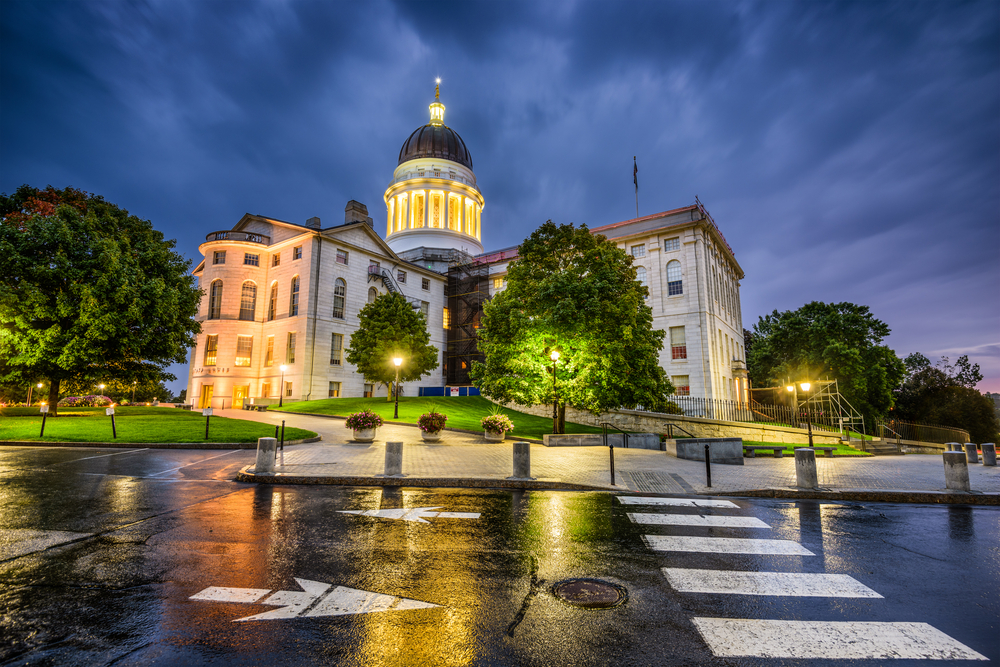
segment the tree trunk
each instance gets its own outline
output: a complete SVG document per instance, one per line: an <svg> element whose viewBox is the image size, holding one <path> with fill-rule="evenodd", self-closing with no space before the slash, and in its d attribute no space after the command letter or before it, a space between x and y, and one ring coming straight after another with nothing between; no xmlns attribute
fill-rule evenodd
<svg viewBox="0 0 1000 667"><path fill-rule="evenodd" d="M560 402L559 407L558 432L561 434L565 434L565 426L566 406L565 402Z"/></svg>
<svg viewBox="0 0 1000 667"><path fill-rule="evenodd" d="M51 417L57 417L59 394L60 379L50 379L50 385L48 399L49 411L48 415Z"/></svg>
<svg viewBox="0 0 1000 667"><path fill-rule="evenodd" d="M386 384L387 390L387 402L392 402L393 398L393 386L391 382Z"/></svg>

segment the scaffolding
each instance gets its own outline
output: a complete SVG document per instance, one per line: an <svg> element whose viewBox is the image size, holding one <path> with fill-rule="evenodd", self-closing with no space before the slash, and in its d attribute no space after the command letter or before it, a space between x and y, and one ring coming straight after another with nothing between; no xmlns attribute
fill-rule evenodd
<svg viewBox="0 0 1000 667"><path fill-rule="evenodd" d="M792 412L793 418L800 422L808 421L825 425L840 432L847 438L851 437L850 433L865 434L864 417L840 394L837 380L822 379L811 383L808 390L804 390L796 383L788 383L786 387L752 388L751 393L752 408L765 413L770 413L765 408L770 405L788 405Z"/></svg>
<svg viewBox="0 0 1000 667"><path fill-rule="evenodd" d="M452 263L447 270L446 298L449 316L444 374L447 386L471 385L469 372L474 361L483 361L484 355L478 351L477 336L485 302L489 300L489 264L481 261L459 263Z"/></svg>

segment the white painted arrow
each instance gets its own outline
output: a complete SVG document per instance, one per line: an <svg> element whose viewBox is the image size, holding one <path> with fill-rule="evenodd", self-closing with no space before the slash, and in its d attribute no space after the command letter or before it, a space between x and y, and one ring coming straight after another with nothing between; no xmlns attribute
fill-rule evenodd
<svg viewBox="0 0 1000 667"><path fill-rule="evenodd" d="M268 589L254 589L219 587L210 587L188 598L193 600L263 604L281 607L277 609L246 617L235 619L234 622L261 620L272 620L292 618L303 616L310 617L331 616L433 608L439 606L431 603L340 586L327 593L331 584L295 578L304 591L277 591L265 599L260 599L272 591Z"/></svg>
<svg viewBox="0 0 1000 667"><path fill-rule="evenodd" d="M352 510L340 511L340 513L407 521L429 523L425 518L436 518L479 519L480 513L446 512L438 512L439 507L420 507L409 509L402 508L375 510Z"/></svg>

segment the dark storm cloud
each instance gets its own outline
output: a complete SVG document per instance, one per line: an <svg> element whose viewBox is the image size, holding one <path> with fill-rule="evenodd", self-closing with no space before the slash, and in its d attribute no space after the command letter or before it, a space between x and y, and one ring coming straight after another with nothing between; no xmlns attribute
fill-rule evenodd
<svg viewBox="0 0 1000 667"><path fill-rule="evenodd" d="M206 232L230 227L247 210L297 222L319 214L327 225L339 222L347 199L363 200L378 223L385 217L382 197L404 139L426 119L435 76L441 76L447 123L464 136L485 198L484 243L488 249L516 244L545 219L600 225L635 215L631 158L638 154L641 215L686 205L698 194L712 211L746 272L742 293L745 327L772 309L793 309L813 299L865 303L894 329L889 343L902 355L918 350L932 357L969 353L982 364L992 390L1000 390L1000 311L995 287L1000 281L1000 5L994 2L367 2L4 2L0 4L0 190L9 192L22 183L81 186L150 219L193 258Z"/></svg>

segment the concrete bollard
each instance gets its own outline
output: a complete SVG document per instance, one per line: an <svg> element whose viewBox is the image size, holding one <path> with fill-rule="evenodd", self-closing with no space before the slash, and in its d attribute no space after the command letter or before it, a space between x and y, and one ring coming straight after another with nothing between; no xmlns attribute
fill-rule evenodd
<svg viewBox="0 0 1000 667"><path fill-rule="evenodd" d="M950 490L970 492L971 488L968 470L968 464L965 453L960 452L947 452L943 453L946 488Z"/></svg>
<svg viewBox="0 0 1000 667"><path fill-rule="evenodd" d="M815 450L806 448L798 448L794 450L797 487L802 488L814 489L818 488L818 478L816 466L816 455Z"/></svg>
<svg viewBox="0 0 1000 667"><path fill-rule="evenodd" d="M960 443L954 442L945 443L945 447L946 447L945 451L962 451Z"/></svg>
<svg viewBox="0 0 1000 667"><path fill-rule="evenodd" d="M258 475L263 474L274 475L274 471L277 443L277 439L270 437L258 438L258 445L254 473Z"/></svg>
<svg viewBox="0 0 1000 667"><path fill-rule="evenodd" d="M973 443L965 443L964 447L967 459L967 463L979 463L979 460L977 450L977 445Z"/></svg>
<svg viewBox="0 0 1000 667"><path fill-rule="evenodd" d="M403 442L387 442L385 452L385 468L384 475L388 477L391 476L402 476L402 458Z"/></svg>
<svg viewBox="0 0 1000 667"><path fill-rule="evenodd" d="M526 442L513 442L513 472L512 479L530 479L530 443Z"/></svg>
<svg viewBox="0 0 1000 667"><path fill-rule="evenodd" d="M996 466L996 448L995 443L985 443L980 446L982 453L984 466Z"/></svg>

